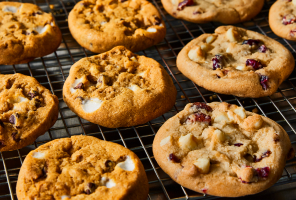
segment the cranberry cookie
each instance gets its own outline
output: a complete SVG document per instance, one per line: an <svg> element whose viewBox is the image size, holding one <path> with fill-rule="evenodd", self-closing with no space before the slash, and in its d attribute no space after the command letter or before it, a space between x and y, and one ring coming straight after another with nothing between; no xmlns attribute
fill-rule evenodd
<svg viewBox="0 0 296 200"><path fill-rule="evenodd" d="M256 98L270 95L274 93L282 82L291 74L294 68L294 59L292 55L283 45L268 37L255 32L232 26L221 26L216 29L214 34L204 34L195 39L190 42L182 49L177 58L177 67L182 73L197 84L207 89L218 93L235 95L241 97L249 97Z"/></svg>
<svg viewBox="0 0 296 200"><path fill-rule="evenodd" d="M39 136L44 134L56 121L58 117L58 98L45 88L34 78L20 74L14 74L12 75L0 75L0 151L6 151L15 150L24 147L33 143Z"/></svg>
<svg viewBox="0 0 296 200"><path fill-rule="evenodd" d="M220 22L226 24L232 24L241 22L249 20L257 15L261 10L264 4L264 0L161 0L162 3L166 11L171 15L176 18L185 20L196 23L204 23L214 21Z"/></svg>
<svg viewBox="0 0 296 200"><path fill-rule="evenodd" d="M0 2L0 64L13 64L26 63L35 59L33 58L44 56L51 53L57 49L61 42L61 33L51 14L44 13L39 7L33 4L12 2Z"/></svg>
<svg viewBox="0 0 296 200"><path fill-rule="evenodd" d="M244 108L229 104L224 102L220 103L216 102L208 104L198 102L187 104L186 108L163 124L157 133L153 143L153 152L156 160L160 167L175 181L185 187L193 190L199 192L217 196L235 197L254 194L264 190L271 186L281 177L285 164L287 156L290 158L293 151L288 135L280 125L268 118L244 110Z"/></svg>
<svg viewBox="0 0 296 200"><path fill-rule="evenodd" d="M283 38L296 41L296 0L277 0L271 7L269 13L269 23L270 27L275 34Z"/></svg>
<svg viewBox="0 0 296 200"><path fill-rule="evenodd" d="M79 116L89 121L109 128L124 127L132 126L145 123L161 115L171 109L175 102L176 96L176 89L170 77L160 64L151 58L134 54L122 46L114 48L108 52L87 58L83 58L72 66L70 72L69 76L64 84L63 91L64 100L67 104L69 108Z"/></svg>
<svg viewBox="0 0 296 200"><path fill-rule="evenodd" d="M50 199L65 200L123 200L146 200L148 195L149 186L143 165L137 156L131 151L115 143L100 140L94 137L88 136L73 136L70 138L58 139L45 144L30 152L26 157L20 171L17 184L16 192L19 200L31 199L38 200Z"/></svg>
<svg viewBox="0 0 296 200"><path fill-rule="evenodd" d="M160 15L157 10L153 5L153 4L145 0L84 0L76 4L74 8L70 13L69 18L69 27L72 35L79 44L92 52L101 53L105 52L119 45L122 45L134 52L143 50L162 41L165 36L166 32L165 24L162 20Z"/></svg>

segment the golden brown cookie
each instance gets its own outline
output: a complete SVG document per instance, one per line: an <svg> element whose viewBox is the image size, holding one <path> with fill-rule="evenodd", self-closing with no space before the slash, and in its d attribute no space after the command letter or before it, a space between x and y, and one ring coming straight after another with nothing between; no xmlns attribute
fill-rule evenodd
<svg viewBox="0 0 296 200"><path fill-rule="evenodd" d="M280 43L268 37L252 31L232 26L219 26L213 34L204 34L195 39L190 42L182 49L177 58L177 67L184 75L199 85L208 90L224 94L235 95L241 97L249 97L256 98L266 96L273 94L284 80L292 73L295 64L292 54Z"/></svg>
<svg viewBox="0 0 296 200"><path fill-rule="evenodd" d="M45 144L30 152L26 157L20 171L17 184L16 192L19 200L31 199L38 200L50 199L67 200L146 200L149 188L147 179L143 165L137 156L131 151L115 143L100 140L94 137L88 136L73 136L70 138L58 139Z"/></svg>
<svg viewBox="0 0 296 200"><path fill-rule="evenodd" d="M160 64L153 59L138 55L133 53L122 46L118 46L105 53L90 57L81 59L71 67L70 73L64 85L63 90L64 100L70 109L79 116L89 121L109 128L126 127L142 124L147 122L161 115L171 109L175 102L177 92L172 80L168 74Z"/></svg>
<svg viewBox="0 0 296 200"><path fill-rule="evenodd" d="M156 160L160 167L175 181L185 187L195 191L216 196L235 197L253 194L263 191L274 184L281 177L285 164L287 156L290 157L289 152L291 148L291 144L288 135L280 125L270 119L257 114L245 111L244 108L226 103L213 102L208 104L196 102L188 104L185 109L164 123L157 133L153 143L153 152Z"/></svg>
<svg viewBox="0 0 296 200"><path fill-rule="evenodd" d="M233 24L249 20L256 16L261 10L264 4L264 0L161 0L162 3L165 9L169 14L178 19L181 19L196 23L204 23L214 21L220 22L226 24Z"/></svg>
<svg viewBox="0 0 296 200"><path fill-rule="evenodd" d="M69 27L72 35L79 44L92 52L101 53L105 52L119 45L122 45L134 52L143 50L160 42L165 37L166 31L165 24L156 8L149 2L145 0L85 0L77 3L69 15Z"/></svg>
<svg viewBox="0 0 296 200"><path fill-rule="evenodd" d="M39 136L44 134L56 121L58 117L58 98L45 88L34 78L20 74L14 74L10 75L0 75L0 151L9 151L19 149L33 143Z"/></svg>
<svg viewBox="0 0 296 200"><path fill-rule="evenodd" d="M0 64L13 64L26 63L38 57L44 56L51 53L57 49L61 42L61 33L51 14L48 14L44 12L36 5L28 3L6 2L0 2Z"/></svg>
<svg viewBox="0 0 296 200"><path fill-rule="evenodd" d="M296 41L296 22L295 24L296 18L296 1L294 0L277 0L271 7L269 13L269 23L270 27L275 34L283 38Z"/></svg>

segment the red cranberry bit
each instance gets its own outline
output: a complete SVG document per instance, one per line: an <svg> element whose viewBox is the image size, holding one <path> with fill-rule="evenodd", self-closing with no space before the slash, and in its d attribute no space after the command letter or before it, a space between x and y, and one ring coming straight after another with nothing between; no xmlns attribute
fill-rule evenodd
<svg viewBox="0 0 296 200"><path fill-rule="evenodd" d="M296 29L290 31L290 36L294 37L296 32Z"/></svg>
<svg viewBox="0 0 296 200"><path fill-rule="evenodd" d="M250 39L248 40L243 41L242 45L243 44L248 44L250 46L255 46L259 45L260 41L261 40Z"/></svg>
<svg viewBox="0 0 296 200"><path fill-rule="evenodd" d="M256 170L259 177L263 178L267 178L269 174L270 168L269 167L265 167L263 168L257 168Z"/></svg>
<svg viewBox="0 0 296 200"><path fill-rule="evenodd" d="M195 11L194 10L193 15L200 14L202 13L199 11Z"/></svg>
<svg viewBox="0 0 296 200"><path fill-rule="evenodd" d="M84 88L84 84L81 82L77 84L74 88L75 89L83 89Z"/></svg>
<svg viewBox="0 0 296 200"><path fill-rule="evenodd" d="M169 155L169 160L173 161L171 162L179 163L180 162L179 158L172 153L170 154Z"/></svg>
<svg viewBox="0 0 296 200"><path fill-rule="evenodd" d="M286 25L293 24L296 20L294 15L289 14L285 16L284 16L282 20L282 24Z"/></svg>
<svg viewBox="0 0 296 200"><path fill-rule="evenodd" d="M263 158L268 157L270 157L268 156L272 153L270 152L272 151L268 150L267 151L263 153L261 157L257 158L256 154L255 156L254 154L253 161L254 162L258 162L262 160Z"/></svg>
<svg viewBox="0 0 296 200"><path fill-rule="evenodd" d="M182 1L182 2L178 4L178 6L177 10L179 11L183 10L186 6L190 6L194 4L193 0L186 0Z"/></svg>
<svg viewBox="0 0 296 200"><path fill-rule="evenodd" d="M247 59L246 64L246 66L252 66L254 70L257 70L263 68L262 64L260 62L253 59Z"/></svg>
<svg viewBox="0 0 296 200"><path fill-rule="evenodd" d="M202 191L205 195L207 193L207 189L203 188L205 189L202 189Z"/></svg>
<svg viewBox="0 0 296 200"><path fill-rule="evenodd" d="M263 153L262 158L267 157L269 157L271 153L270 149L269 151L268 149L267 151Z"/></svg>
<svg viewBox="0 0 296 200"><path fill-rule="evenodd" d="M3 147L5 147L6 146L3 140L0 140L0 148Z"/></svg>
<svg viewBox="0 0 296 200"><path fill-rule="evenodd" d="M252 182L249 182L245 181L240 178L238 179L240 179L242 183L246 184L250 184Z"/></svg>
<svg viewBox="0 0 296 200"><path fill-rule="evenodd" d="M210 125L211 123L211 118L210 116L203 113L196 113L191 115L186 119L186 123L193 123L197 121L206 123Z"/></svg>
<svg viewBox="0 0 296 200"><path fill-rule="evenodd" d="M242 143L236 143L233 145L239 147L243 145Z"/></svg>
<svg viewBox="0 0 296 200"><path fill-rule="evenodd" d="M268 48L264 45L261 45L259 48L259 52L264 53L266 53L267 49Z"/></svg>
<svg viewBox="0 0 296 200"><path fill-rule="evenodd" d="M212 58L213 66L213 70L216 70L218 68L222 68L221 64L222 60L222 55L216 55L214 56L216 57Z"/></svg>
<svg viewBox="0 0 296 200"><path fill-rule="evenodd" d="M212 110L212 108L204 103L199 102L195 102L195 104L194 102L192 107L196 107L198 109L204 109L209 112L213 111Z"/></svg>
<svg viewBox="0 0 296 200"><path fill-rule="evenodd" d="M260 75L260 84L261 84L263 89L266 90L267 90L268 86L268 77L264 75Z"/></svg>

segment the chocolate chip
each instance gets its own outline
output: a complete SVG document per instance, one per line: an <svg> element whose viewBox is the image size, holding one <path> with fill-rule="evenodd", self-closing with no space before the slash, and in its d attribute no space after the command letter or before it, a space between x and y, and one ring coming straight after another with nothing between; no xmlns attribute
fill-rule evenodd
<svg viewBox="0 0 296 200"><path fill-rule="evenodd" d="M106 168L107 167L111 167L113 165L113 161L109 160L108 159L105 163Z"/></svg>
<svg viewBox="0 0 296 200"><path fill-rule="evenodd" d="M4 128L4 124L0 119L0 126Z"/></svg>
<svg viewBox="0 0 296 200"><path fill-rule="evenodd" d="M77 96L79 97L75 97L81 100L82 102L84 99L84 98L80 96Z"/></svg>
<svg viewBox="0 0 296 200"><path fill-rule="evenodd" d="M33 91L28 93L28 94L31 98L32 99L38 95L38 92L34 90Z"/></svg>
<svg viewBox="0 0 296 200"><path fill-rule="evenodd" d="M90 194L94 191L95 185L94 183L87 183L85 191L86 194Z"/></svg>
<svg viewBox="0 0 296 200"><path fill-rule="evenodd" d="M13 132L11 135L14 141L19 142L20 140L21 139L17 137L18 132Z"/></svg>
<svg viewBox="0 0 296 200"><path fill-rule="evenodd" d="M11 124L15 124L15 122L16 120L14 115L13 114L9 117L9 121Z"/></svg>
<svg viewBox="0 0 296 200"><path fill-rule="evenodd" d="M42 107L41 106L41 101L38 99L34 98L35 102L34 101L36 108Z"/></svg>
<svg viewBox="0 0 296 200"><path fill-rule="evenodd" d="M0 148L3 147L5 147L6 146L3 140L0 140Z"/></svg>
<svg viewBox="0 0 296 200"><path fill-rule="evenodd" d="M119 157L118 162L122 162L126 160L126 156L124 155L125 156L120 156L120 159Z"/></svg>
<svg viewBox="0 0 296 200"><path fill-rule="evenodd" d="M75 86L74 89L83 89L84 88L84 84L81 82L79 83L77 83L79 84Z"/></svg>
<svg viewBox="0 0 296 200"><path fill-rule="evenodd" d="M43 167L42 170L43 177L44 175L46 177L47 176L47 172L48 172L46 167Z"/></svg>
<svg viewBox="0 0 296 200"><path fill-rule="evenodd" d="M159 17L155 17L155 20L154 25L160 25L161 23L161 19Z"/></svg>
<svg viewBox="0 0 296 200"><path fill-rule="evenodd" d="M239 147L243 145L242 143L236 143L233 145Z"/></svg>

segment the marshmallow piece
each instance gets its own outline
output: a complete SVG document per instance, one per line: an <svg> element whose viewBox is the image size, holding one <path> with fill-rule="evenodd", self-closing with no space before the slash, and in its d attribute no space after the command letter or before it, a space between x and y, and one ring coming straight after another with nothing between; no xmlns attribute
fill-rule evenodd
<svg viewBox="0 0 296 200"><path fill-rule="evenodd" d="M44 159L45 157L45 153L41 152L33 152L32 155L34 158L40 159Z"/></svg>
<svg viewBox="0 0 296 200"><path fill-rule="evenodd" d="M100 182L102 186L106 186L107 188L111 188L117 185L116 184L112 179L105 178L107 177L102 177L101 181Z"/></svg>
<svg viewBox="0 0 296 200"><path fill-rule="evenodd" d="M68 195L62 195L61 198L61 200L68 198L70 199L72 197Z"/></svg>
<svg viewBox="0 0 296 200"><path fill-rule="evenodd" d="M192 61L196 62L201 61L204 59L203 54L203 52L200 46L197 46L193 48L188 52L188 56Z"/></svg>
<svg viewBox="0 0 296 200"><path fill-rule="evenodd" d="M172 138L173 137L169 136L167 137L162 140L161 139L160 146L163 146L170 142L171 142Z"/></svg>
<svg viewBox="0 0 296 200"><path fill-rule="evenodd" d="M198 158L196 162L194 164L199 170L200 172L204 174L209 172L210 168L210 159L208 158Z"/></svg>
<svg viewBox="0 0 296 200"><path fill-rule="evenodd" d="M225 140L225 136L224 132L221 131L217 129L217 130L214 131L214 136L218 142L223 143Z"/></svg>
<svg viewBox="0 0 296 200"><path fill-rule="evenodd" d="M47 24L46 26L42 27L44 26L38 26L34 28L32 28L40 34L44 33L44 31L45 33L48 27Z"/></svg>
<svg viewBox="0 0 296 200"><path fill-rule="evenodd" d="M234 113L238 115L241 119L245 119L246 117L245 109L242 107L238 107L232 111L234 112Z"/></svg>
<svg viewBox="0 0 296 200"><path fill-rule="evenodd" d="M9 12L16 13L18 10L18 8L13 6L4 6L2 10L5 12Z"/></svg>
<svg viewBox="0 0 296 200"><path fill-rule="evenodd" d="M179 139L179 144L181 148L186 149L186 148L190 150L194 150L198 148L198 144L197 143L194 139L194 136L190 133L184 136L181 136Z"/></svg>
<svg viewBox="0 0 296 200"><path fill-rule="evenodd" d="M129 171L133 171L135 169L135 165L130 156L126 156L126 160L123 162L118 163L116 166L117 167L118 167L124 170Z"/></svg>
<svg viewBox="0 0 296 200"><path fill-rule="evenodd" d="M89 113L93 112L100 108L103 102L103 101L97 98L91 98L88 100L84 100L82 103L82 109L85 111L83 112Z"/></svg>
<svg viewBox="0 0 296 200"><path fill-rule="evenodd" d="M236 42L237 40L237 33L234 32L233 28L231 28L229 29L228 30L226 33L226 36L228 40L232 42Z"/></svg>
<svg viewBox="0 0 296 200"><path fill-rule="evenodd" d="M147 32L156 32L158 31L154 28L149 28L148 27Z"/></svg>
<svg viewBox="0 0 296 200"><path fill-rule="evenodd" d="M76 79L72 85L70 87L70 92L73 93L77 91L78 90L74 89L81 81L82 83L82 78L78 78L80 79Z"/></svg>
<svg viewBox="0 0 296 200"><path fill-rule="evenodd" d="M210 36L206 38L206 43L210 44L216 40L217 36L213 35Z"/></svg>
<svg viewBox="0 0 296 200"><path fill-rule="evenodd" d="M135 85L131 85L130 87L126 87L129 89L135 92L136 92L136 91L141 89L139 86Z"/></svg>

